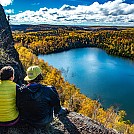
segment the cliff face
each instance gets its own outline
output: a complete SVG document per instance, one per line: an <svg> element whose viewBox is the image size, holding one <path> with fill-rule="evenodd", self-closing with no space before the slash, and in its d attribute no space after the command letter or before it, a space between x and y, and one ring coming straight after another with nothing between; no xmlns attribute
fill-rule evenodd
<svg viewBox="0 0 134 134"><path fill-rule="evenodd" d="M14 81L19 84L21 84L23 80L23 75L24 73L22 65L19 59L19 56L17 52L14 47L14 43L11 31L9 24L9 23L6 18L6 16L4 12L3 8L0 4L0 69L5 66L10 65L15 69L15 79Z"/></svg>

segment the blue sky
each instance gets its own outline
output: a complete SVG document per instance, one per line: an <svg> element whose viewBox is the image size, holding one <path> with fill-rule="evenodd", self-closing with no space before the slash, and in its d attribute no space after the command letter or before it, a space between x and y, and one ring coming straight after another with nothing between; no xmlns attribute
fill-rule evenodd
<svg viewBox="0 0 134 134"><path fill-rule="evenodd" d="M59 1L53 0L0 0L0 2L3 6L5 10L6 14L10 14L10 23L13 24L47 24L68 25L111 25L115 26L119 25L126 26L134 26L134 0L114 0L110 1L106 0L57 0Z"/></svg>

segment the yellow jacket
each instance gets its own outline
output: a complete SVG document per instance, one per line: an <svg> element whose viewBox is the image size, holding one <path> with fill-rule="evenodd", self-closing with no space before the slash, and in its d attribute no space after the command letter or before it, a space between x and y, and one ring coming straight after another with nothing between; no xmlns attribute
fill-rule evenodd
<svg viewBox="0 0 134 134"><path fill-rule="evenodd" d="M13 82L9 80L4 80L6 81L0 81L0 122L6 122L14 120L18 117L19 113L16 106L16 83Z"/></svg>

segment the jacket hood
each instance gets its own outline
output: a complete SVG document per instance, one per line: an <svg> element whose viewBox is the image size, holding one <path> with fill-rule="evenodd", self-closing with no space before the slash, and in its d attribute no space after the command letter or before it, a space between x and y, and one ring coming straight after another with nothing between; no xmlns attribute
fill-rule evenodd
<svg viewBox="0 0 134 134"><path fill-rule="evenodd" d="M33 93L38 91L40 89L41 85L42 84L34 83L32 84L28 84L27 86L32 93L33 91Z"/></svg>

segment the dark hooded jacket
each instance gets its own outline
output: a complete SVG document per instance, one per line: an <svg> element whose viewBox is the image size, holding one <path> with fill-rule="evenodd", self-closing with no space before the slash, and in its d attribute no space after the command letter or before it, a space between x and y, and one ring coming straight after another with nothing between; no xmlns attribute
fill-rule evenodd
<svg viewBox="0 0 134 134"><path fill-rule="evenodd" d="M44 126L52 121L53 117L53 110L56 115L60 110L61 109L59 97L57 92L55 88L56 87L49 86L45 86L40 84L34 83L36 84L30 84L26 86L22 86L17 92L17 105L19 109L20 115L23 120L34 126Z"/></svg>

